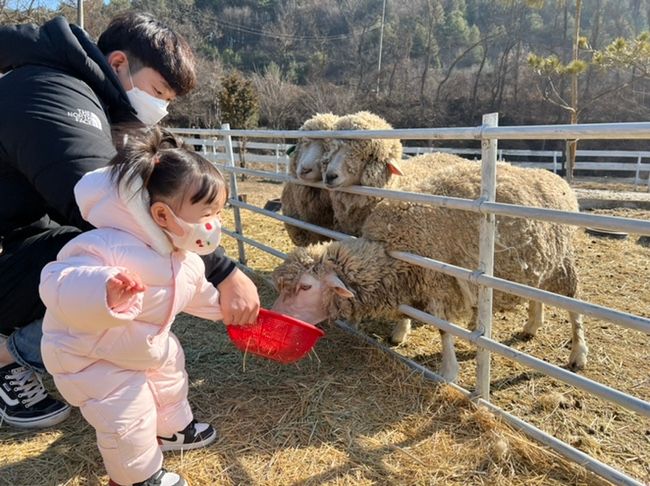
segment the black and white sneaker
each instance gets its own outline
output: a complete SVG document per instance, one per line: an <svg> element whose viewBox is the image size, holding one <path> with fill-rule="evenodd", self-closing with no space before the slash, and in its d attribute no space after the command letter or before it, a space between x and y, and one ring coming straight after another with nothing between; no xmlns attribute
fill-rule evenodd
<svg viewBox="0 0 650 486"><path fill-rule="evenodd" d="M213 442L217 437L217 432L213 427L206 423L200 423L194 420L182 431L177 432L171 437L165 437L157 436L158 442L162 451L170 451L189 450L204 447Z"/></svg>
<svg viewBox="0 0 650 486"><path fill-rule="evenodd" d="M179 475L175 473L167 471L163 468L146 480L142 482L134 483L133 486L188 486L188 483ZM112 480L109 480L109 486L120 486Z"/></svg>
<svg viewBox="0 0 650 486"><path fill-rule="evenodd" d="M60 423L68 417L71 410L70 406L63 402L55 399L48 395L41 381L40 376L33 371L17 363L13 363L0 368L0 426L4 423L23 428L39 428L51 426Z"/></svg>

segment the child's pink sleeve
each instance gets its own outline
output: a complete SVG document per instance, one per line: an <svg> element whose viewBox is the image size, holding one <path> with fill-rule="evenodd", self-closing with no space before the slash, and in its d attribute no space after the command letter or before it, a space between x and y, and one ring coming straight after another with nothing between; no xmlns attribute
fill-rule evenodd
<svg viewBox="0 0 650 486"><path fill-rule="evenodd" d="M219 303L219 291L202 275L197 285L197 290L193 298L184 310L186 313L205 319L214 321L221 320L223 317Z"/></svg>
<svg viewBox="0 0 650 486"><path fill-rule="evenodd" d="M99 331L109 328L124 325L139 315L142 309L142 294L138 294L127 305L115 310L109 309L106 298L106 282L118 273L121 268L110 265L110 249L101 238L86 233L70 241L60 252L56 261L47 264L42 271L39 292L43 302L50 312L59 320L71 327L87 331Z"/></svg>

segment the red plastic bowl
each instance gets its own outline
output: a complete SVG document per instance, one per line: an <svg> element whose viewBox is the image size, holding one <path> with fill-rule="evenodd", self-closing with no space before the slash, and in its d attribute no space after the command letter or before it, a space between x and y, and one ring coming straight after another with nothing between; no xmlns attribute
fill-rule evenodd
<svg viewBox="0 0 650 486"><path fill-rule="evenodd" d="M256 324L243 326L237 325L226 325L229 337L235 346L243 351L286 364L297 361L306 355L324 334L322 330L310 324L286 315L264 309L260 309Z"/></svg>

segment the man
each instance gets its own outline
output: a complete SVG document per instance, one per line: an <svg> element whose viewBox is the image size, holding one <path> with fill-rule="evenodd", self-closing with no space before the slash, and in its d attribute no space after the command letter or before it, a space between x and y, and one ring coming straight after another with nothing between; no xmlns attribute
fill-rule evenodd
<svg viewBox="0 0 650 486"><path fill-rule="evenodd" d="M40 350L44 307L39 298L38 287L41 270L71 238L92 227L82 219L74 199L73 187L84 173L106 165L115 153L110 129L123 124L130 126L153 125L165 116L168 103L190 91L196 84L193 53L186 40L147 14L128 13L114 18L95 45L80 28L59 17L39 27L34 25L0 26L0 198L0 334L9 337L0 346L0 421L22 427L43 427L59 423L69 415L69 405L49 397L38 376L44 371ZM207 278L220 290L225 323L241 324L254 321L259 307L259 298L254 284L221 251L205 258Z"/></svg>

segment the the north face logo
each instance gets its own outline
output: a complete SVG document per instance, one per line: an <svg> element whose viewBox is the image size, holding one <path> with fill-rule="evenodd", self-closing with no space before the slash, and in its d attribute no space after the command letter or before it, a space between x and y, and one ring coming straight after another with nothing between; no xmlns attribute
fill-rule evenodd
<svg viewBox="0 0 650 486"><path fill-rule="evenodd" d="M75 119L79 123L81 123L92 126L102 131L102 126L101 122L99 118L96 114L92 112L87 110L78 109L74 112L68 112L67 115L68 116Z"/></svg>

